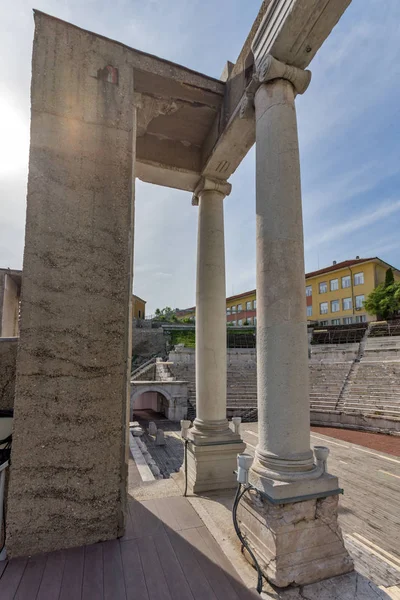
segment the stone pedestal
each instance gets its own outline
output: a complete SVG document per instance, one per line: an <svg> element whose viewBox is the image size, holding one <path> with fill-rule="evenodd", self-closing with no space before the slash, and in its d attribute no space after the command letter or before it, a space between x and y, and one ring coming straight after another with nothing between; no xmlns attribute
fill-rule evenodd
<svg viewBox="0 0 400 600"><path fill-rule="evenodd" d="M271 583L279 587L308 584L353 571L353 562L345 548L340 528L337 521L338 495L293 503L274 505L253 490L245 494L239 506L238 515L242 531L247 537L265 575Z"/></svg>
<svg viewBox="0 0 400 600"><path fill-rule="evenodd" d="M245 448L245 444L239 439L232 436L227 443L203 445L197 445L189 440L187 456L188 465L188 489L189 493L200 493L214 490L234 488L237 486L236 477L234 472L237 468L237 454L243 452Z"/></svg>
<svg viewBox="0 0 400 600"><path fill-rule="evenodd" d="M188 456L189 490L196 492L235 487L235 476L233 472L236 467L236 456L246 448L238 434L231 431L226 415L227 362L226 335L226 296L223 201L225 196L230 193L231 185L225 182L208 179L202 179L195 192L194 203L199 206L197 262L196 313L196 417L193 428L188 432Z"/></svg>

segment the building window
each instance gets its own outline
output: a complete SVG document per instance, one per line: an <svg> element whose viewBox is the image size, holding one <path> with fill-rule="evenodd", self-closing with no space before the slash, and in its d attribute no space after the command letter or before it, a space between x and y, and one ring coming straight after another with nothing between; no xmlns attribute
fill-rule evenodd
<svg viewBox="0 0 400 600"><path fill-rule="evenodd" d="M331 280L330 281L330 291L335 291L339 289L339 284L338 279L333 279Z"/></svg>
<svg viewBox="0 0 400 600"><path fill-rule="evenodd" d="M352 322L352 317L346 317L344 318L343 319L343 324L352 324L353 320Z"/></svg>
<svg viewBox="0 0 400 600"><path fill-rule="evenodd" d="M320 303L320 314L327 314L328 312L328 302L324 302Z"/></svg>
<svg viewBox="0 0 400 600"><path fill-rule="evenodd" d="M322 320L324 321L320 321L320 325L322 326L326 326L328 325L328 321L326 320Z"/></svg>
<svg viewBox="0 0 400 600"><path fill-rule="evenodd" d="M257 306L257 302L255 299L253 302L253 309L256 310Z"/></svg>
<svg viewBox="0 0 400 600"><path fill-rule="evenodd" d="M352 308L352 298L350 297L348 298L344 298L342 301L343 310L351 310Z"/></svg>
<svg viewBox="0 0 400 600"><path fill-rule="evenodd" d="M311 317L312 315L312 306L307 306L307 317Z"/></svg>
<svg viewBox="0 0 400 600"><path fill-rule="evenodd" d="M362 308L365 300L365 296L363 295L359 295L355 296L355 305L356 309Z"/></svg>
<svg viewBox="0 0 400 600"><path fill-rule="evenodd" d="M257 324L257 318L255 315L254 320L254 326L258 325Z"/></svg>
<svg viewBox="0 0 400 600"><path fill-rule="evenodd" d="M342 288L350 288L351 286L351 278L349 274L348 276L344 276L340 279L342 279Z"/></svg>
<svg viewBox="0 0 400 600"><path fill-rule="evenodd" d="M230 322L233 324L231 325L236 326L236 320Z"/></svg>
<svg viewBox="0 0 400 600"><path fill-rule="evenodd" d="M238 313L242 312L243 308L242 310L242 304L238 304L237 307L237 311Z"/></svg>
<svg viewBox="0 0 400 600"><path fill-rule="evenodd" d="M339 312L340 308L340 301L338 300L334 300L332 301L331 302L331 312Z"/></svg>
<svg viewBox="0 0 400 600"><path fill-rule="evenodd" d="M252 310L252 303L253 302L249 301L247 302L246 303L246 310L248 311Z"/></svg>
<svg viewBox="0 0 400 600"><path fill-rule="evenodd" d="M232 308L232 314L236 314L236 306L232 306L231 310Z"/></svg>
<svg viewBox="0 0 400 600"><path fill-rule="evenodd" d="M319 292L320 294L325 293L329 290L328 289L327 282L323 282L319 284Z"/></svg>
<svg viewBox="0 0 400 600"><path fill-rule="evenodd" d="M247 318L247 324L251 326L252 324L252 317L248 317L250 318Z"/></svg>
<svg viewBox="0 0 400 600"><path fill-rule="evenodd" d="M308 297L312 296L312 287L313 286L309 285L307 286L306 287L306 297Z"/></svg>
<svg viewBox="0 0 400 600"><path fill-rule="evenodd" d="M360 285L364 284L364 274L365 273L362 272L354 274L354 285Z"/></svg>
<svg viewBox="0 0 400 600"><path fill-rule="evenodd" d="M227 307L226 309L226 313L228 316L231 315L231 307Z"/></svg>
<svg viewBox="0 0 400 600"><path fill-rule="evenodd" d="M332 325L340 325L340 319L332 319L331 322Z"/></svg>
<svg viewBox="0 0 400 600"><path fill-rule="evenodd" d="M243 320L241 319L238 320L238 325L241 326L243 325Z"/></svg>
<svg viewBox="0 0 400 600"><path fill-rule="evenodd" d="M361 323L366 322L366 315L357 315L356 318L356 323Z"/></svg>

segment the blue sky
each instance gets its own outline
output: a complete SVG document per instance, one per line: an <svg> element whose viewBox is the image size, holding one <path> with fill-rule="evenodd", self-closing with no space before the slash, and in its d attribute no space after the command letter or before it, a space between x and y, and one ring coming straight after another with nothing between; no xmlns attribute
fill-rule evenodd
<svg viewBox="0 0 400 600"><path fill-rule="evenodd" d="M400 269L400 4L397 0L354 0L310 66L313 75L310 87L297 101L302 178L306 271L357 256L379 256ZM262 0L112 0L36 0L35 7L85 28L218 78L227 60L235 61L260 6ZM0 267L22 267L29 140L29 96L31 49L33 33L32 5L25 0L3 0L0 30L0 54L2 58L2 76L0 82ZM148 301L148 312L166 305L181 307L193 305L195 296L197 209L191 206L191 194L137 182L134 292ZM255 177L253 148L231 179L233 193L225 200L227 295L255 288Z"/></svg>

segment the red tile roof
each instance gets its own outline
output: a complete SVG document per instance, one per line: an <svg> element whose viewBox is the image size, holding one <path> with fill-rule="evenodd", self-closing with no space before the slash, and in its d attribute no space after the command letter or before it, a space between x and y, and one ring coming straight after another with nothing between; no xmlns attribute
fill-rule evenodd
<svg viewBox="0 0 400 600"><path fill-rule="evenodd" d="M350 267L357 264L367 262L373 260L381 260L376 257L370 258L361 258L352 260L348 260L340 262L316 271L308 273L306 273L305 278L308 278L338 270L344 268Z"/></svg>

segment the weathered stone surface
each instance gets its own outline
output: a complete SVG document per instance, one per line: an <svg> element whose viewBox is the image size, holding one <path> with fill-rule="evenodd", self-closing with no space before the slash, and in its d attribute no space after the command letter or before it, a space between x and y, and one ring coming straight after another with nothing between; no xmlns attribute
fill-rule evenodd
<svg viewBox="0 0 400 600"><path fill-rule="evenodd" d="M232 443L208 445L197 445L189 442L187 455L188 465L188 489L190 493L198 493L221 489L235 488L237 485L234 471L237 467L237 454L242 453L245 449L245 444L239 439L236 443L232 434Z"/></svg>
<svg viewBox="0 0 400 600"><path fill-rule="evenodd" d="M280 505L273 505L255 493L251 492L245 494L239 506L238 514L243 532L247 535L252 547L256 554L264 573L270 582L279 587L286 587L292 584L303 585L352 571L353 563L344 545L337 517L338 496Z"/></svg>
<svg viewBox="0 0 400 600"><path fill-rule="evenodd" d="M123 47L102 38L94 38L85 32L39 14L36 21L33 61L31 141L28 189L21 328L16 390L13 447L8 519L8 551L13 556L80 545L116 537L123 533L127 467L127 426L130 313L132 278L133 215L132 176L134 127L133 74ZM103 79L99 74L109 64L118 69L118 84Z"/></svg>
<svg viewBox="0 0 400 600"><path fill-rule="evenodd" d="M18 343L18 339L13 340L3 339L0 338L0 410L8 409L14 409L15 382L16 370L16 364Z"/></svg>

